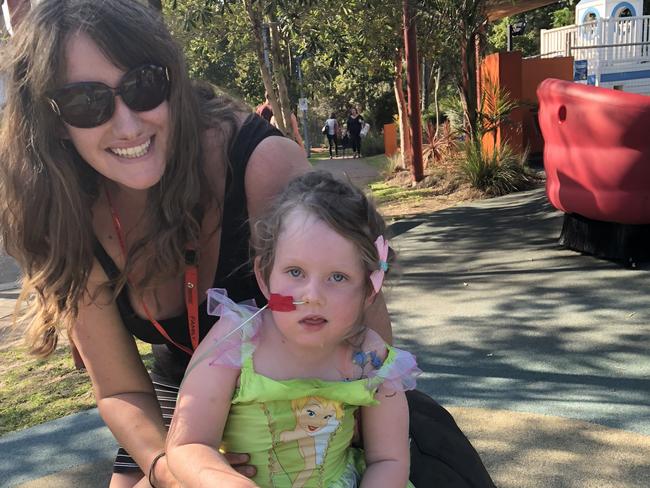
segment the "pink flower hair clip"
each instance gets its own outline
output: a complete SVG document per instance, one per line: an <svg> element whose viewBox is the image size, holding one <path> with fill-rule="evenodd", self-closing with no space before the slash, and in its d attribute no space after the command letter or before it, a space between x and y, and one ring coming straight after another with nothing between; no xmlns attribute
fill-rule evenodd
<svg viewBox="0 0 650 488"><path fill-rule="evenodd" d="M388 270L388 261L387 263L389 246L388 241L381 235L376 238L374 245L377 249L379 258L378 265L378 269L374 271L370 274L370 279L375 293L378 293L381 289L385 275Z"/></svg>

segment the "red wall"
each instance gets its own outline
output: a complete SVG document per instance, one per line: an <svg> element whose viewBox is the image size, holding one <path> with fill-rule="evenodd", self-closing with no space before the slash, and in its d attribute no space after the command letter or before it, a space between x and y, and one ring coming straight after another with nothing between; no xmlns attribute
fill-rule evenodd
<svg viewBox="0 0 650 488"><path fill-rule="evenodd" d="M501 88L508 91L510 95L519 105L511 114L507 123L503 124L497 131L497 144L507 141L515 151L523 151L527 146L532 153L541 152L543 148L543 141L539 133L535 119L538 105L536 90L540 82L547 78L555 78L571 81L573 77L573 57L568 57L541 59L542 58L524 59L519 51L495 53L487 56L483 59L481 66L481 80L489 78ZM492 149L494 135L488 134L484 137L483 144L486 149Z"/></svg>

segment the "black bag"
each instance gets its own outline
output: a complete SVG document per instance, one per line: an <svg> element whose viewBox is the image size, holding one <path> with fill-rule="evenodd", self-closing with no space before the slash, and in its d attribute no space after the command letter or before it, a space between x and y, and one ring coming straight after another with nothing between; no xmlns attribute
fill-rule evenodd
<svg viewBox="0 0 650 488"><path fill-rule="evenodd" d="M419 391L406 391L409 409L411 446L410 450L411 458L410 479L416 488L496 488L477 452L457 425L449 412L427 395Z"/></svg>

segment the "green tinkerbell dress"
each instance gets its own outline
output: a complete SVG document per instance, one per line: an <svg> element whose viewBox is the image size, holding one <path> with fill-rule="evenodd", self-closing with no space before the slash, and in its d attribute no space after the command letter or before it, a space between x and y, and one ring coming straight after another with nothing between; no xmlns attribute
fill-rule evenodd
<svg viewBox="0 0 650 488"><path fill-rule="evenodd" d="M254 319L236 334L227 335L255 312L255 308L232 303L221 289L208 290L208 307L210 313L222 316L218 325L223 340L217 339L217 347L212 364L240 369L239 385L235 391L223 436L223 447L229 452L248 452L258 472L253 479L262 488L353 488L359 486L364 469L363 451L350 447L355 425L354 413L359 407L379 404L374 395L382 382L388 388L401 391L415 387L415 376L420 372L411 353L388 346L388 354L383 363L373 351L355 353L354 363L371 366L373 370L365 378L349 381L326 381L318 379L275 380L254 371L253 358L261 320Z"/></svg>

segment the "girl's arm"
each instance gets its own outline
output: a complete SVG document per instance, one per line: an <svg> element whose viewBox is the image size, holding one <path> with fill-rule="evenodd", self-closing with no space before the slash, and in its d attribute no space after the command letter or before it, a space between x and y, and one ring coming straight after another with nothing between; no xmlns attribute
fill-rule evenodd
<svg viewBox="0 0 650 488"><path fill-rule="evenodd" d="M78 317L71 331L72 336L90 376L98 408L101 416L118 441L130 454L146 475L154 457L164 449L166 431L151 381L139 355L134 339L124 326L116 306L112 300L110 291L104 289L94 302L89 298L80 303ZM91 270L88 285L88 297L97 292L100 283L108 279L96 261ZM178 487L166 467L166 462L162 459L156 466L160 487Z"/></svg>
<svg viewBox="0 0 650 488"><path fill-rule="evenodd" d="M387 390L381 385L375 397L381 403L375 406L361 407L361 424L363 433L365 456L367 467L362 479L361 488L399 488L406 487L408 482L410 463L409 436L409 420L408 408L404 392L396 392Z"/></svg>
<svg viewBox="0 0 650 488"><path fill-rule="evenodd" d="M257 486L254 482L234 470L223 455L218 451L229 411L232 397L240 371L239 369L209 364L214 356L208 353L206 358L200 359L214 346L219 328L218 322L199 345L189 366L180 390L175 412L168 436L166 447L168 466L184 488L198 488L219 486L225 488L249 488Z"/></svg>

